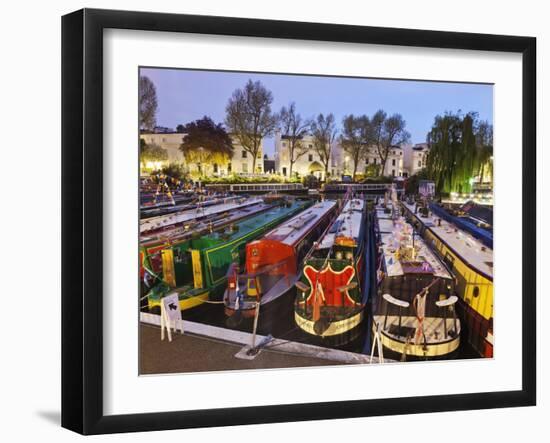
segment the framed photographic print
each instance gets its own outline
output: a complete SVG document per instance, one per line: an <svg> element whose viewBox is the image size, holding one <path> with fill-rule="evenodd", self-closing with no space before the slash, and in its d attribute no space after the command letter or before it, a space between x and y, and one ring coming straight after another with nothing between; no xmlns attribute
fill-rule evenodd
<svg viewBox="0 0 550 443"><path fill-rule="evenodd" d="M124 432L535 405L536 400L535 273L536 264L535 91L535 38L233 18L84 9L62 17L62 159L63 163L62 426L84 434Z"/></svg>

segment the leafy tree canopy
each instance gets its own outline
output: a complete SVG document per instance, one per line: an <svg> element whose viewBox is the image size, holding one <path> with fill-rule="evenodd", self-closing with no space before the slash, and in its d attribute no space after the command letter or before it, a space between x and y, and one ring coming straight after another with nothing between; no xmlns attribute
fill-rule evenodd
<svg viewBox="0 0 550 443"><path fill-rule="evenodd" d="M436 116L432 128L427 136L430 149L427 160L427 173L435 181L437 190L444 193L455 192L470 192L474 177L483 173L485 167L491 168L488 172L493 173L490 160L492 156L492 125L484 121L479 121L477 113L471 112L464 114L460 111Z"/></svg>
<svg viewBox="0 0 550 443"><path fill-rule="evenodd" d="M155 127L156 123L156 114L158 106L155 84L146 76L140 76L139 83L139 121L140 129L148 131L152 131Z"/></svg>
<svg viewBox="0 0 550 443"><path fill-rule="evenodd" d="M140 142L140 158L142 162L159 162L168 160L168 152L164 149L157 145L153 144L146 144Z"/></svg>
<svg viewBox="0 0 550 443"><path fill-rule="evenodd" d="M204 116L203 118L181 126L181 132L185 134L180 149L183 153L187 161L191 163L201 163L206 162L217 163L221 163L231 158L233 154L233 146L231 138L221 124L215 124L211 118Z"/></svg>

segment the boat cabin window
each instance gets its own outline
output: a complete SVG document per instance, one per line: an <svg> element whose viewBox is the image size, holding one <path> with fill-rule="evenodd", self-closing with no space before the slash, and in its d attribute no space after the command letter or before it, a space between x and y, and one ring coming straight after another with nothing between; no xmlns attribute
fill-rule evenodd
<svg viewBox="0 0 550 443"><path fill-rule="evenodd" d="M450 254L447 252L445 255L444 260L445 264L449 267L448 268L452 270L453 269L454 261L454 257Z"/></svg>
<svg viewBox="0 0 550 443"><path fill-rule="evenodd" d="M480 292L480 290L478 286L475 286L473 290L473 295L474 297L478 297Z"/></svg>

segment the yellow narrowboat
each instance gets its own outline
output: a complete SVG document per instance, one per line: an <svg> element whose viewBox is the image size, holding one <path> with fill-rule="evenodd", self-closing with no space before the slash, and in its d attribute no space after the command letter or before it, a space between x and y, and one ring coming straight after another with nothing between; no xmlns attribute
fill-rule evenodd
<svg viewBox="0 0 550 443"><path fill-rule="evenodd" d="M428 244L432 246L455 276L456 282L455 289L460 301L457 305L459 315L462 321L462 329L464 337L481 356L492 357L493 353L493 251L479 240L450 222L442 219L429 211L419 211L416 203L400 202L405 214Z"/></svg>

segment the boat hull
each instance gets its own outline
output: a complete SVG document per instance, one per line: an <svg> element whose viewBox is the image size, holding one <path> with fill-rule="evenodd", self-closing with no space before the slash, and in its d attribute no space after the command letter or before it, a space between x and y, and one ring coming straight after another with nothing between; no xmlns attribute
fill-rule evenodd
<svg viewBox="0 0 550 443"><path fill-rule="evenodd" d="M330 323L328 327L323 333L319 334L315 333L315 323L294 311L294 320L297 325L305 336L305 340L309 343L321 346L337 347L344 347L364 336L364 327L366 315L363 310L347 318Z"/></svg>
<svg viewBox="0 0 550 443"><path fill-rule="evenodd" d="M264 335L282 336L288 333L288 327L286 319L291 318L294 304L295 292L293 287L288 289L272 299L270 302L260 304L257 329L258 333ZM238 323L232 322L232 318L235 318L238 311L227 306L225 306L224 312L227 317L226 322L227 326L250 332L253 328L253 324L256 310L255 307L249 307L239 310L241 317Z"/></svg>
<svg viewBox="0 0 550 443"><path fill-rule="evenodd" d="M403 206L408 216L417 226L423 238L434 247L438 254L450 267L457 278L456 291L459 298L457 305L457 312L463 324L463 337L481 357L486 355L486 335L492 322L493 310L493 283L492 279L472 267L457 253L432 231L424 225L423 221L405 206Z"/></svg>
<svg viewBox="0 0 550 443"><path fill-rule="evenodd" d="M180 310L182 311L191 309L196 307L206 302L209 298L209 289L204 291L199 293L199 294L179 299ZM160 298L157 299L149 298L148 303L148 309L151 310L160 307Z"/></svg>
<svg viewBox="0 0 550 443"><path fill-rule="evenodd" d="M460 333L454 336L442 340L416 344L412 342L407 343L406 339L401 339L381 328L379 335L381 343L383 346L384 357L399 360L426 360L449 359L457 354L460 344ZM382 324L384 319L380 316L376 316L372 326L372 333L374 338L376 332L376 323Z"/></svg>

